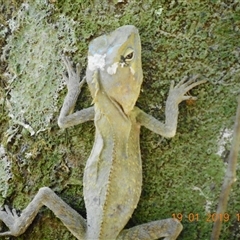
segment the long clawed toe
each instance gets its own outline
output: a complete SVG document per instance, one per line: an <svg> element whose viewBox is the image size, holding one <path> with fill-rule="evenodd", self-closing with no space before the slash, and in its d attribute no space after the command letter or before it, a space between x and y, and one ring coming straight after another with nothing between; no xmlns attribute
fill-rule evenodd
<svg viewBox="0 0 240 240"><path fill-rule="evenodd" d="M193 76L189 79L190 78L185 79L188 81L185 81L184 85L185 87L188 86L196 81L200 76L199 74Z"/></svg>
<svg viewBox="0 0 240 240"><path fill-rule="evenodd" d="M184 76L186 77L183 77L183 79L181 79L179 83L176 84L177 89L178 88L182 85L187 81L189 77L188 76Z"/></svg>
<svg viewBox="0 0 240 240"><path fill-rule="evenodd" d="M199 85L207 82L207 80L200 80L200 81L188 83L191 84L186 87L186 92L187 92L193 88Z"/></svg>
<svg viewBox="0 0 240 240"><path fill-rule="evenodd" d="M180 81L180 82L176 84L175 88L179 88L182 87L186 89L186 92L199 85L208 81L206 80L195 81L201 76L198 74L196 75L195 75L190 78L187 76L186 76L181 80ZM172 81L171 83L171 87L172 89L174 85L174 81Z"/></svg>

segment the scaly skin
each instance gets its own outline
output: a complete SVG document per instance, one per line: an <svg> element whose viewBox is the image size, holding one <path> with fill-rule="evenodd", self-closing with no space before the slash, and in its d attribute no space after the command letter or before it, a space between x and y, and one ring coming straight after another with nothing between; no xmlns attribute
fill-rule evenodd
<svg viewBox="0 0 240 240"><path fill-rule="evenodd" d="M23 211L19 217L15 210L11 211L7 206L0 213L0 218L9 228L8 232L0 233L0 236L12 235L17 236L23 233L37 214L40 207L44 205L51 209L55 214L72 233L77 239L86 240L105 240L109 239L126 240L150 240L162 237L166 240L175 240L183 228L181 223L174 219L159 220L124 230L123 229L137 205L141 193L142 177L142 168L139 141L140 127L144 126L165 137L173 137L176 133L179 103L194 97L184 95L191 89L205 82L204 80L196 82L197 76L190 79L185 78L175 85L172 81L166 105L166 119L164 124L160 122L135 106L140 90L142 82L141 45L138 31L134 26L128 25L117 29L110 34L101 36L90 42L86 78L80 81L80 70L78 64L76 73L68 58L63 57L68 73L68 77L65 76L68 92L59 116L58 123L61 128L69 127L93 119L96 129L94 145L84 171L84 197L87 213L87 221L63 201L48 187L41 188L30 204ZM87 81L93 100L94 106L71 114L84 81Z"/></svg>

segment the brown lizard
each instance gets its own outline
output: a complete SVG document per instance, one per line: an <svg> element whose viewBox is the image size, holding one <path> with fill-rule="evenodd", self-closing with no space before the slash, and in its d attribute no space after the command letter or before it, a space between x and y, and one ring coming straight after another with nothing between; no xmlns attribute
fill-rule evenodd
<svg viewBox="0 0 240 240"><path fill-rule="evenodd" d="M178 104L184 100L193 99L193 97L184 95L191 89L205 81L196 81L197 77L185 78L175 85L172 81L166 104L166 119L164 124L139 109L135 104L139 95L143 77L141 62L141 45L138 30L133 25L127 25L119 28L107 35L102 35L91 42L89 46L88 65L85 78L80 82L80 70L78 64L76 72L67 57L63 58L68 74L65 78L68 90L58 121L60 127L65 128L94 119L96 129L94 146L85 167L83 182L84 194L87 216L87 221L60 198L48 187L41 188L32 201L22 212L19 217L15 209L11 210L6 205L4 210L0 211L0 219L9 227L9 231L0 234L0 236L12 235L17 236L23 233L33 220L40 208L44 205L51 209L77 239L88 240L102 240L115 239L150 240L162 237L166 240L176 239L182 229L181 223L172 218L150 222L128 229L122 230L130 218L140 198L142 182L142 170L139 141L140 127L144 126L156 133L169 138L175 136L178 118ZM93 100L94 106L71 113L84 82L87 81Z"/></svg>

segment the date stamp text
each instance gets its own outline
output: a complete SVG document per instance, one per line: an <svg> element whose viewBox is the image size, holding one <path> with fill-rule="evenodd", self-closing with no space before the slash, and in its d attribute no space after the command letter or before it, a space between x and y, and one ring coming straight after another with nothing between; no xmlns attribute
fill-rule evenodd
<svg viewBox="0 0 240 240"><path fill-rule="evenodd" d="M221 214L213 213L209 213L204 217L201 216L197 213L181 214L183 213L173 213L172 216L172 218L179 220L180 222L184 220L186 220L190 222L195 222L205 220L203 221L210 222L217 222L215 221L227 222L234 218L239 222L240 222L240 213L236 213L235 215L230 216L230 214L226 213L219 213Z"/></svg>

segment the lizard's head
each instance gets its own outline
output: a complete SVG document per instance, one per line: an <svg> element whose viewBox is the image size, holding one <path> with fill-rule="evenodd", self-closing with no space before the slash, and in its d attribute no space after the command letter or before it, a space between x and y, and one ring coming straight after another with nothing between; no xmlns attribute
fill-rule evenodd
<svg viewBox="0 0 240 240"><path fill-rule="evenodd" d="M87 80L93 99L96 97L99 90L105 92L111 100L119 105L127 115L132 110L139 95L143 77L142 73L141 58L141 44L138 30L133 25L126 25L115 30L108 35L103 35L95 39L90 43L88 57Z"/></svg>

